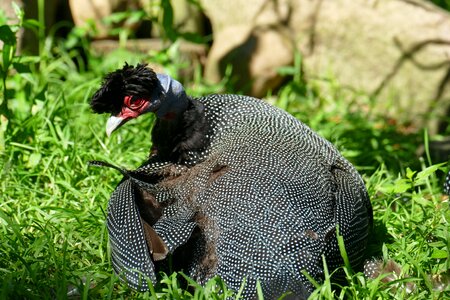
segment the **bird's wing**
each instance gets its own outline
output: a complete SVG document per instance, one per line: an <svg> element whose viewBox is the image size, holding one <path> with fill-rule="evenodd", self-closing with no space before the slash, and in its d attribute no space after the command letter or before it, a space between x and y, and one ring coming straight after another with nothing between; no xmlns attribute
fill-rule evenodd
<svg viewBox="0 0 450 300"><path fill-rule="evenodd" d="M154 229L166 244L170 252L173 252L175 249L184 244L189 240L194 230L198 225L194 222L177 218L161 218L153 227Z"/></svg>
<svg viewBox="0 0 450 300"><path fill-rule="evenodd" d="M147 278L154 283L156 282L155 270L146 241L144 228L135 203L135 199L136 195L133 184L130 179L125 179L116 189L110 198L108 206L107 224L110 240L112 265L115 271L128 283L131 288L142 291L148 290Z"/></svg>

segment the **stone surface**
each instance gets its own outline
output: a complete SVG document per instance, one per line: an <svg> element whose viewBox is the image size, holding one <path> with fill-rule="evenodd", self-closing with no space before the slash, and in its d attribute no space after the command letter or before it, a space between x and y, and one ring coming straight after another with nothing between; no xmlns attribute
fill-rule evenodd
<svg viewBox="0 0 450 300"><path fill-rule="evenodd" d="M110 30L115 27L108 25L102 20L106 17L116 12L136 9L140 8L139 0L69 0L70 7L73 19L76 26L84 26L88 22L95 24L97 38L107 38L110 34ZM116 26L135 26L138 24L116 24Z"/></svg>
<svg viewBox="0 0 450 300"><path fill-rule="evenodd" d="M270 67L274 73L277 68L291 63L296 49L303 55L303 70L308 80L316 82L325 93L330 86L330 80L357 92L377 97L373 104L358 98L356 103L359 107L372 106L375 111L397 119L412 123L418 127L426 124L432 133L438 131L438 126L445 127L445 123L440 125L436 120L447 115L450 102L450 14L424 1L380 0L376 1L356 0L283 0L277 1L261 0L251 1L235 0L233 5L217 0L202 0L202 5L211 21L214 34L214 43L208 58L205 72L208 79L216 81L224 76L223 64L230 63L236 71L240 87L249 82L257 83L248 91L257 96L265 94L277 81L259 78L269 76L263 71ZM249 43L249 38L259 33L253 43ZM272 28L266 32L260 28Z"/></svg>

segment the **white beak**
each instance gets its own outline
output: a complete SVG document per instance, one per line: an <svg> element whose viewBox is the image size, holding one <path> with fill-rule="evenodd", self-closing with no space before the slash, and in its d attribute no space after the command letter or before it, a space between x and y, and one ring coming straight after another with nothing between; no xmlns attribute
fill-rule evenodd
<svg viewBox="0 0 450 300"><path fill-rule="evenodd" d="M115 130L125 122L125 119L121 118L122 117L111 116L108 120L106 124L106 133L108 137L109 137L114 130Z"/></svg>

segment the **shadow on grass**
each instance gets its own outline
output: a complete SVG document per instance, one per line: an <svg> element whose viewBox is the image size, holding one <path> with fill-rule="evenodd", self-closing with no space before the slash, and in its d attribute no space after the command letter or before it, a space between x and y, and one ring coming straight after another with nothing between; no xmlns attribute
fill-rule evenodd
<svg viewBox="0 0 450 300"><path fill-rule="evenodd" d="M383 256L382 250L383 244L389 244L395 242L394 238L388 233L386 225L380 220L375 219L374 222L373 227L371 231L366 253L366 259L379 258Z"/></svg>
<svg viewBox="0 0 450 300"><path fill-rule="evenodd" d="M359 114L354 113L344 116L343 122L342 126L338 129L340 142L345 148L344 152L350 150L350 155L349 159L358 167L368 171L370 176L381 164L387 165L388 169L397 173L405 169L407 166L414 169L420 167L420 162L417 151L423 144L423 134L405 126L397 124L394 120L377 117L372 122L368 122L368 117L361 113Z"/></svg>

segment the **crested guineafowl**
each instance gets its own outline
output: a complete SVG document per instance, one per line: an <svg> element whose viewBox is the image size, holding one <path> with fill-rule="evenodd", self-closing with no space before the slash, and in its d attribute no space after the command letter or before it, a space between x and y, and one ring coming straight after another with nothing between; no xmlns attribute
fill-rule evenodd
<svg viewBox="0 0 450 300"><path fill-rule="evenodd" d="M126 64L123 68L108 74L90 102L94 112L111 114L106 126L108 136L127 121L151 111L157 116L151 135L152 147L148 161L135 171L122 171L125 177L111 197L108 208L107 222L110 238L113 268L135 289L148 290L145 276L155 282L159 263L167 259L169 253L183 262L178 267L201 284L218 274L231 289L238 290L245 278L246 285L242 296L256 298L256 285L259 280L266 299L273 299L289 291L301 299L307 297L314 288L303 272L320 281L324 274L322 257L325 257L330 272L343 264L336 235L342 234L350 263L355 267L361 266L372 221L372 209L363 180L352 165L341 155L333 145L289 114L258 99L236 95L211 95L199 98L188 97L180 83L166 75L157 74L145 65L130 66Z"/></svg>

